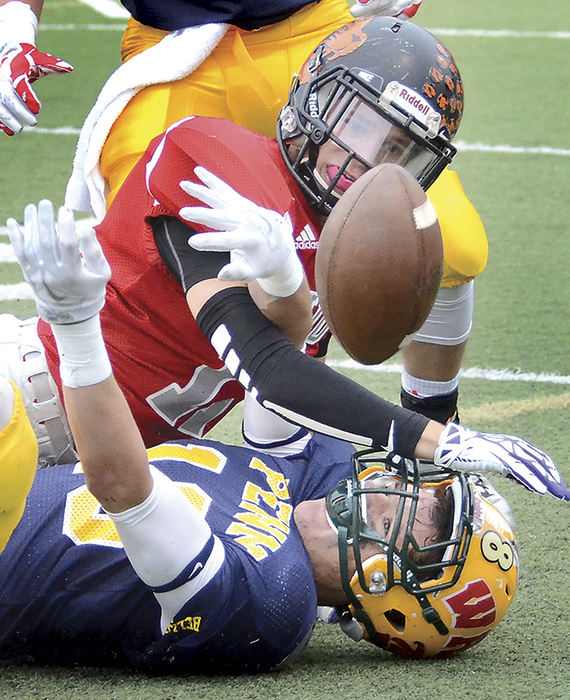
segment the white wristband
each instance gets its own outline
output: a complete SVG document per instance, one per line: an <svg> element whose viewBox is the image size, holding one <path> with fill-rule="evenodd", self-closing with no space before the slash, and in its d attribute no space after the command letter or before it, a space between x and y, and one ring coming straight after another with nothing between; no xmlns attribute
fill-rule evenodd
<svg viewBox="0 0 570 700"><path fill-rule="evenodd" d="M86 320L75 324L61 325L55 324L51 326L56 342L60 358L60 374L62 382L67 387L74 388L94 385L103 381L113 374L107 351L102 335L99 314L97 314Z"/></svg>
<svg viewBox="0 0 570 700"><path fill-rule="evenodd" d="M32 8L26 3L14 1L0 6L0 56L6 53L6 49L21 43L27 43L35 45L37 36L38 20Z"/></svg>
<svg viewBox="0 0 570 700"><path fill-rule="evenodd" d="M257 278L258 285L268 294L273 297L282 298L290 296L298 290L304 278L304 271L301 263L295 251L293 249L280 271L269 277L263 278Z"/></svg>

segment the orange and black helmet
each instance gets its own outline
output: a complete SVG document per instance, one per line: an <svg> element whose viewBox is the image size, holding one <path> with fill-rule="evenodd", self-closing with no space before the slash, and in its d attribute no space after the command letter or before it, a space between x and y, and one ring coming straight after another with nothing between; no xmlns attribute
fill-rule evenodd
<svg viewBox="0 0 570 700"><path fill-rule="evenodd" d="M287 105L281 110L277 127L277 136L285 162L312 204L323 213L328 213L340 195L336 186L344 171L339 171L333 183L323 182L315 168L319 147L330 140L346 152L345 168L352 159L369 168L383 162L394 162L408 169L424 189L428 188L457 151L451 144L461 121L464 100L463 85L455 60L444 44L429 32L411 21L384 17L357 20L341 27L321 42L308 58L293 81Z"/></svg>

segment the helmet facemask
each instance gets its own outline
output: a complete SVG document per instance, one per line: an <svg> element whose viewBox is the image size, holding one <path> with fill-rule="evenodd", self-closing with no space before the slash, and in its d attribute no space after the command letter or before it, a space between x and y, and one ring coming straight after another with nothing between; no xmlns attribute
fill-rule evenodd
<svg viewBox="0 0 570 700"><path fill-rule="evenodd" d="M465 475L454 473L452 482L448 470L423 466L417 461L404 459L392 453L382 458L370 450L354 454L351 477L339 483L327 498L327 514L338 531L339 555L342 584L353 616L363 627L369 640L383 646L363 598L382 596L395 587L400 587L417 601L417 612L443 636L449 631L435 609L430 604L426 596L454 585L460 576L471 539L473 512L473 503ZM418 543L413 531L421 490L427 487L444 489L454 504L448 503L446 521L439 524L440 531L435 541L425 544ZM376 493L382 493L398 499L396 516L388 539L367 523L366 497ZM378 553L363 559L362 549L371 542L378 546ZM356 571L353 575L349 565L349 550L353 554Z"/></svg>

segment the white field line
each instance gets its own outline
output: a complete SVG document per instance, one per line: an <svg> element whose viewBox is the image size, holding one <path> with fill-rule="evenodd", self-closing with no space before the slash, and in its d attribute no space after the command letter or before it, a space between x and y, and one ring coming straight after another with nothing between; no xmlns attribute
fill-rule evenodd
<svg viewBox="0 0 570 700"><path fill-rule="evenodd" d="M25 127L24 132L28 133L32 133L54 135L67 135L78 136L80 132L79 128L67 126L62 127L51 128L37 127Z"/></svg>
<svg viewBox="0 0 570 700"><path fill-rule="evenodd" d="M537 39L570 39L570 32L562 31L520 31L507 29L495 30L473 29L435 28L430 28L429 31L437 36L467 37L482 38L507 38L526 39L530 38Z"/></svg>
<svg viewBox="0 0 570 700"><path fill-rule="evenodd" d="M125 23L120 23L98 24L89 23L85 24L39 24L39 31L66 31L73 32L88 31L99 32L112 31L123 32L125 28Z"/></svg>
<svg viewBox="0 0 570 700"><path fill-rule="evenodd" d="M130 13L121 5L113 0L79 0L80 3L89 6L96 12L108 18L116 18L127 19L130 17Z"/></svg>
<svg viewBox="0 0 570 700"><path fill-rule="evenodd" d="M24 282L13 284L0 286L0 301L28 300L33 298L31 292L29 285Z"/></svg>
<svg viewBox="0 0 570 700"><path fill-rule="evenodd" d="M508 369L491 369L474 367L461 370L461 377L465 379L482 379L490 381L502 381L546 383L566 385L570 385L570 376L547 373L534 373ZM400 374L403 368L401 364L370 365L363 365L351 359L336 360L332 359L327 361L330 366L339 369L346 369L357 370L387 374Z"/></svg>
<svg viewBox="0 0 570 700"><path fill-rule="evenodd" d="M457 148L459 152L480 152L497 153L511 155L523 154L524 155L530 154L543 155L570 156L570 149L566 149L554 148L546 146L526 147L521 147L506 145L493 145L481 143L467 143L463 141L454 141L454 144Z"/></svg>

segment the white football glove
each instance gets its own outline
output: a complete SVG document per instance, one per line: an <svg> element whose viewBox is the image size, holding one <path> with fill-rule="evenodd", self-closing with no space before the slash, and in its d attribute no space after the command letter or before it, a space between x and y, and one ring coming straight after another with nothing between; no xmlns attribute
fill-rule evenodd
<svg viewBox="0 0 570 700"><path fill-rule="evenodd" d="M179 183L185 192L212 208L192 206L182 208L179 213L181 217L190 222L199 223L218 230L191 235L189 245L198 250L209 251L230 251L230 263L221 268L217 278L227 281L252 281L256 279L261 287L269 294L276 297L287 297L297 291L304 277L304 272L294 246L292 223L288 214L282 215L275 211L263 208L240 195L222 180L199 165L194 172L204 185L184 180Z"/></svg>
<svg viewBox="0 0 570 700"><path fill-rule="evenodd" d="M37 207L31 203L25 207L23 229L13 218L6 221L11 242L27 282L32 288L39 314L49 324L74 324L96 315L104 305L106 285L110 277L110 268L98 242L94 230L90 229L78 239L72 212L62 207L59 210L57 227L54 218L53 204L48 200L42 200Z"/></svg>
<svg viewBox="0 0 570 700"><path fill-rule="evenodd" d="M375 16L390 16L397 17L403 13L409 17L413 17L423 0L357 0L350 8L351 15L356 18Z"/></svg>
<svg viewBox="0 0 570 700"><path fill-rule="evenodd" d="M523 439L513 436L482 433L470 430L454 423L449 423L441 434L433 461L438 466L461 471L495 473L514 479L531 491L538 493L548 493L562 500L570 501L570 493L564 484L556 466L549 456Z"/></svg>

